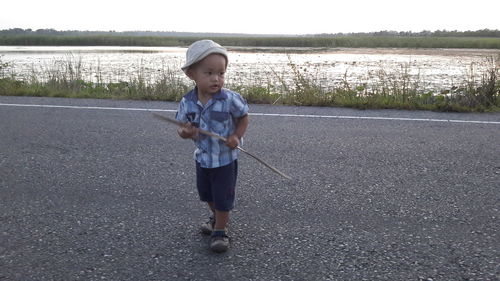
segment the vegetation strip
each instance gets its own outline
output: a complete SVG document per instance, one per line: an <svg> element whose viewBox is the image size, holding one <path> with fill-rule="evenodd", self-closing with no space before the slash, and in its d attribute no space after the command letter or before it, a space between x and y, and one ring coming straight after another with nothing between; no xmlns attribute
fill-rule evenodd
<svg viewBox="0 0 500 281"><path fill-rule="evenodd" d="M292 79L284 79L283 73L272 70L278 82L269 82L265 85L228 84L227 87L242 94L249 103L303 106L321 106L348 107L362 109L389 109L426 110L452 112L500 112L500 56L488 58L488 68L482 73L474 73L474 68L472 64L470 70L457 85L439 92L433 92L424 88L425 81L415 80L409 74L408 66L402 65L398 73L390 74L382 69L375 80L350 83L346 77L333 87L326 87L309 72L294 63L290 57L289 70L283 70L292 74ZM18 79L16 73L8 73L9 63L3 62L0 55L0 95L61 97L146 100L179 101L192 85L186 83L170 70L159 72L156 81L149 81L139 69L137 74L127 81L109 82L102 80L102 73L96 73L97 81L88 81L83 77L81 62L68 60L63 68L45 71L49 78L42 78L35 75L26 79ZM244 46L248 47L259 46L331 47L330 40L364 40L364 36L356 37L320 37L239 38L223 37L217 38L223 45ZM411 37L407 38L375 36L369 40L387 44L392 41L421 40L434 42L430 45L406 45L402 47L443 47L438 45L443 39L431 36L422 38ZM198 37L185 37L174 39L170 38L175 46L189 44ZM500 38L473 38L465 37L460 39L467 39L477 43L486 40L494 40L498 46L493 48L500 49ZM18 35L0 35L0 44L12 36ZM347 47L359 47L363 46L349 43ZM70 35L53 35L60 39ZM49 41L41 44L59 44ZM122 44L132 46L134 41ZM364 47L372 47L381 45L364 45ZM482 48L479 46L467 46L473 48ZM456 41L447 36L446 40ZM94 44L102 44L99 42L88 42ZM402 46L382 46L386 47L400 47ZM79 41L77 45L85 45ZM133 36L134 40L141 38ZM114 40L119 37L111 36ZM32 41L25 41L26 45Z"/></svg>
<svg viewBox="0 0 500 281"><path fill-rule="evenodd" d="M36 30L15 28L6 30L0 30L0 45L72 46L187 46L195 41L208 38L213 39L225 46L264 47L309 47L336 48L340 47L355 48L363 47L372 48L451 48L500 49L500 31L487 29L474 31L439 31L405 32L385 31L366 33L291 35L228 34L206 33L156 32L139 31L135 32L125 32L67 31L58 31L51 29L42 29Z"/></svg>

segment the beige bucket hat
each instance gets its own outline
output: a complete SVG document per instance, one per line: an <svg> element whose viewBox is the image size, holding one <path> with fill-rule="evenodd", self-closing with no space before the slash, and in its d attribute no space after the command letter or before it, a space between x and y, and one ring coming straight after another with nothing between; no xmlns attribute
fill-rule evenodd
<svg viewBox="0 0 500 281"><path fill-rule="evenodd" d="M227 50L217 43L211 40L199 40L190 45L186 53L186 63L180 68L186 73L189 67L200 61L209 55L215 53L223 55L228 62L228 57Z"/></svg>

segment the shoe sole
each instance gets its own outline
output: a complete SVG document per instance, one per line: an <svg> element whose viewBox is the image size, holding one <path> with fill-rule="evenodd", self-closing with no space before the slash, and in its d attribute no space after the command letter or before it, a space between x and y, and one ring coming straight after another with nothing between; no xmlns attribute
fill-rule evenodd
<svg viewBox="0 0 500 281"><path fill-rule="evenodd" d="M217 253L227 252L226 251L228 250L229 246L227 245L225 245L221 243L217 243L217 244L214 245L213 243L211 246L211 250Z"/></svg>

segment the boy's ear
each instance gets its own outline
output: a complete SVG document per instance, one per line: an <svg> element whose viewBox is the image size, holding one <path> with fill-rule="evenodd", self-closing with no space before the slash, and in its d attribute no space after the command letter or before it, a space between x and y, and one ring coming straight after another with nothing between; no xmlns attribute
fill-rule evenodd
<svg viewBox="0 0 500 281"><path fill-rule="evenodd" d="M186 71L186 75L192 80L194 80L193 72L193 68L191 67L189 67Z"/></svg>

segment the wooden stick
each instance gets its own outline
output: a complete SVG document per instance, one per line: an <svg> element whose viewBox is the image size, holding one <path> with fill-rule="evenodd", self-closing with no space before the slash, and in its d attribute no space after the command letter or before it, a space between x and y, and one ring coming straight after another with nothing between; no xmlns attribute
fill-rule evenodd
<svg viewBox="0 0 500 281"><path fill-rule="evenodd" d="M239 146L236 147L236 148L253 158L274 172L282 176L287 179L291 179L291 177L290 177L264 161L253 154L244 149ZM179 121L156 113L152 113L155 118L174 124L181 127L186 125L185 124L185 123ZM227 139L221 136L206 130L200 129L198 128L199 133L213 137L225 142L227 141Z"/></svg>

